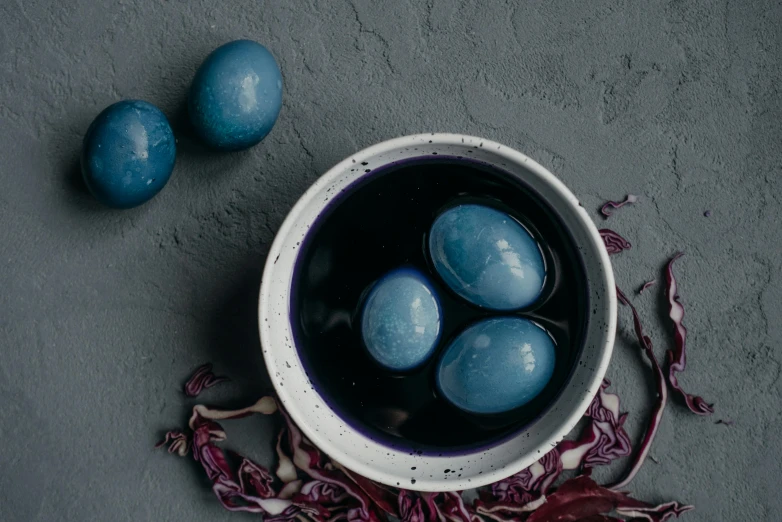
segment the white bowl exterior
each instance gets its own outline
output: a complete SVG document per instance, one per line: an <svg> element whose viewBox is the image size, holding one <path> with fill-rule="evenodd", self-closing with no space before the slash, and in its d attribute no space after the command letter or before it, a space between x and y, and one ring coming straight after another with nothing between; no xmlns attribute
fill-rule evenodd
<svg viewBox="0 0 782 522"><path fill-rule="evenodd" d="M549 171L519 152L489 140L453 134L424 134L393 139L360 151L331 169L312 185L290 212L276 236L267 259L262 281L259 308L259 325L265 361L274 386L285 408L307 437L323 451L346 467L364 476L387 485L422 491L453 491L483 486L502 479L526 468L551 449L574 428L598 390L610 360L616 327L616 300L613 274L608 256L598 231L574 195ZM521 178L556 211L572 235L584 259L589 289L589 305L593 310L580 360L566 386L554 403L538 420L524 430L496 445L467 452L435 454L410 454L409 448L396 449L375 441L346 423L316 391L306 374L296 348L289 316L291 283L301 243L311 227L334 197L374 170L395 161L434 154L446 156L459 156L487 163ZM446 469L458 471L445 474Z"/></svg>

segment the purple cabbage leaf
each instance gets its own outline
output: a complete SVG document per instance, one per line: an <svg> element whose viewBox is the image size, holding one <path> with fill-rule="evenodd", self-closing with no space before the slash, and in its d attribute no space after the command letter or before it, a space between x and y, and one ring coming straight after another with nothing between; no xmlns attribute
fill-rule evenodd
<svg viewBox="0 0 782 522"><path fill-rule="evenodd" d="M620 209L626 205L636 203L639 199L636 195L628 194L624 200L620 201L608 201L601 207L600 211L603 216L607 218L613 215L614 211Z"/></svg>
<svg viewBox="0 0 782 522"><path fill-rule="evenodd" d="M708 415L714 412L713 405L709 404L701 397L686 393L678 382L676 374L686 371L686 342L687 330L682 322L684 315L684 308L680 301L677 282L673 273L673 265L684 253L678 253L668 263L666 269L666 293L669 304L669 315L674 327L674 348L667 351L668 365L668 382L671 387L685 402L688 408L697 415Z"/></svg>

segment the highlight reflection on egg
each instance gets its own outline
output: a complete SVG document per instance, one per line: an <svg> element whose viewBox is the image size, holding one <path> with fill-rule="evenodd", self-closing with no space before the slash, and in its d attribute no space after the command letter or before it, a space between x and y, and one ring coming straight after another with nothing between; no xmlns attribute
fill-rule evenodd
<svg viewBox="0 0 782 522"><path fill-rule="evenodd" d="M469 327L457 336L445 350L436 368L436 382L438 390L444 398L457 407L468 412L480 414L502 413L524 405L540 394L552 377L556 358L554 342L546 330L530 320L517 317L501 317L481 321Z"/></svg>
<svg viewBox="0 0 782 522"><path fill-rule="evenodd" d="M435 269L442 279L456 294L478 306L495 310L512 310L526 307L534 303L541 294L546 278L546 267L541 251L532 235L508 214L486 206L474 204L464 204L449 209L438 216L431 228L428 241L430 255Z"/></svg>

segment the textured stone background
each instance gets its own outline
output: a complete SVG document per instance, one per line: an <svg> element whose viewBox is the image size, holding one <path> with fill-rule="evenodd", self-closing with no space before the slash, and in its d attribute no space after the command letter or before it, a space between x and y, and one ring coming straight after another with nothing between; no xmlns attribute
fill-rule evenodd
<svg viewBox="0 0 782 522"><path fill-rule="evenodd" d="M718 404L713 418L694 417L677 404L668 409L650 461L631 487L639 497L651 500L676 499L697 505L686 521L782 520L780 383L782 198L782 4L778 1L405 1L75 1L4 0L0 5L0 305L0 519L5 521L250 520L250 516L223 513L191 463L150 449L164 429L184 423L190 403L180 394L181 381L197 365L209 359L234 382L207 395L210 402L238 405L256 398L267 386L257 338L255 308L262 264L273 236L291 205L318 175L351 152L384 139L415 132L451 131L485 136L524 151L559 175L589 208L629 192L642 195L642 202L617 214L607 223L633 241L634 249L615 259L618 283L628 291L660 273L666 258L681 248L688 254L677 267L691 335L689 369L682 383ZM279 60L285 79L285 106L275 129L262 144L246 152L223 155L207 152L191 139L182 116L186 90L198 64L216 46L244 36L266 44ZM179 138L178 163L170 183L155 200L132 212L101 209L85 192L79 180L77 157L83 133L99 110L122 98L142 98L160 106L171 118ZM609 374L631 414L627 425L636 437L652 399L651 382L630 336L628 311L620 310L622 330ZM268 418L228 424L230 445L267 461L273 424ZM661 356L671 338L660 293L634 296ZM720 417L737 421L732 428L713 424Z"/></svg>

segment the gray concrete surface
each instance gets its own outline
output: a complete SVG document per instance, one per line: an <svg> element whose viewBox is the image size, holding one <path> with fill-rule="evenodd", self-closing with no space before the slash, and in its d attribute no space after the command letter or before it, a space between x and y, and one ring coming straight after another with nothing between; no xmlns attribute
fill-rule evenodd
<svg viewBox="0 0 782 522"><path fill-rule="evenodd" d="M614 259L619 284L629 292L660 273L666 258L681 248L688 253L678 267L690 334L689 368L681 382L718 404L713 418L698 418L675 403L667 412L653 454L660 464L648 463L631 487L638 497L653 500L675 499L697 505L686 521L782 520L780 383L782 296L780 211L782 207L782 4L777 1L444 1L123 1L119 2L3 0L0 9L0 521L249 520L252 516L222 512L192 463L150 449L164 429L182 424L192 403L181 396L180 385L191 369L209 359L234 382L207 395L208 401L236 406L257 397L267 386L256 332L255 305L262 264L273 236L291 205L318 175L351 152L387 138L415 132L450 131L480 135L523 150L559 175L590 209L629 192L643 196L640 203L619 213L607 223L632 241L634 249ZM285 104L277 126L262 144L246 152L222 155L206 152L190 138L182 115L187 86L198 64L215 46L243 36L266 44L279 60L285 79ZM87 124L106 105L124 98L142 98L160 106L170 116L179 137L178 163L169 185L151 203L132 211L112 211L95 204L79 181L77 155ZM630 338L628 311L622 309L620 341L609 373L630 414L628 426L636 438L653 398L647 370ZM253 419L228 424L230 445L268 462L273 420ZM661 356L671 339L660 294L634 296ZM713 422L722 417L736 421L730 428Z"/></svg>

